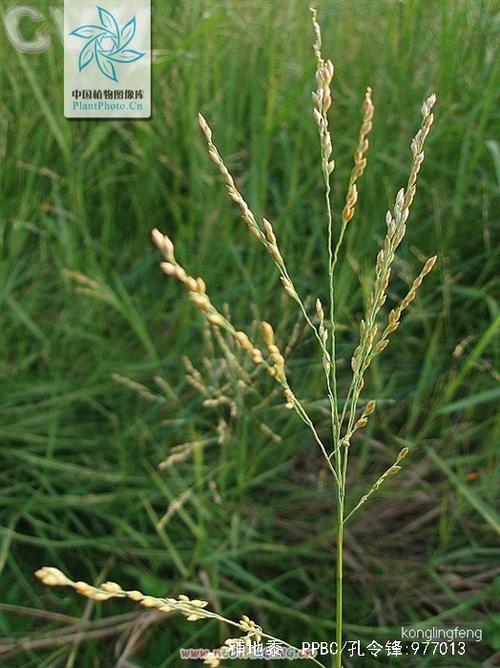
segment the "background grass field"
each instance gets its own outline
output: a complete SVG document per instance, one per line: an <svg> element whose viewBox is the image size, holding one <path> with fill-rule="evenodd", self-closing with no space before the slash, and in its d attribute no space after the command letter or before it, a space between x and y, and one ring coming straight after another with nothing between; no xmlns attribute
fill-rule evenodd
<svg viewBox="0 0 500 668"><path fill-rule="evenodd" d="M229 616L245 613L290 642L334 639L332 493L319 456L303 426L275 400L262 403L270 387L263 378L253 394L236 397L236 415L223 408L203 408L203 398L186 382L183 355L202 368L206 352L201 321L177 285L159 274L148 230L156 225L175 239L179 257L193 273L203 275L217 304L229 303L235 322L248 327L255 316L270 319L285 347L298 316L283 294L274 268L238 217L206 153L195 119L201 109L254 211L272 220L302 292L326 299L326 249L318 141L311 115L314 65L308 4L299 0L172 0L154 3L154 43L164 53L154 68L154 116L150 122L68 122L62 114L62 47L46 1L38 1L53 47L42 55L21 55L2 34L0 45L0 323L0 599L1 665L18 667L179 666L178 646L216 646L225 636L221 627L189 625L183 619L148 617L128 604L91 605L70 592L44 589L31 574L44 563L58 566L78 579L110 578L157 595L182 592L203 596ZM367 172L360 184L360 204L347 236L347 256L339 278L340 365L347 375L366 287L384 228L384 215L407 176L410 140L418 126L420 103L433 90L438 94L435 121L406 240L398 259L392 299L398 300L426 257L437 252L440 261L387 352L373 368L367 395L379 399L378 411L352 449L351 505L392 461L403 444L412 448L403 472L354 519L347 532L345 610L349 639L397 640L401 623L467 624L484 628L485 638L458 662L430 657L385 660L388 665L495 666L500 648L498 513L498 379L498 246L495 240L500 182L498 4L486 0L318 1L327 55L336 63L332 120L336 162L334 201L337 213L344 197L367 84L373 88L376 113ZM310 339L300 334L290 362L301 396L313 397L319 422L324 399L319 362ZM104 301L78 294L62 270L82 271L101 285ZM189 458L160 472L158 466L178 443L204 441ZM111 378L116 373L148 386L156 396L149 400ZM184 504L162 529L155 528L171 502L182 497ZM382 659L346 659L346 666L381 666ZM262 421L283 438L279 443L259 427Z"/></svg>

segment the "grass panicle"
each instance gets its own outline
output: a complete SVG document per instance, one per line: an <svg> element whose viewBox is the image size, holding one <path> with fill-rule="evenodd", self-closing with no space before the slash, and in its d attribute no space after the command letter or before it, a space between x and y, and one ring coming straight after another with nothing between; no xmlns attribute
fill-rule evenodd
<svg viewBox="0 0 500 668"><path fill-rule="evenodd" d="M430 95L421 107L422 120L420 128L411 143L412 158L406 187L398 191L393 208L385 216L385 235L376 259L373 281L359 329L359 341L351 357L351 371L348 379L338 377L336 291L335 273L349 224L354 217L359 195L358 182L367 167L368 138L373 125L374 109L371 89L367 87L363 104L363 117L354 154L354 163L348 180L345 203L335 224L331 182L335 167L329 120L332 98L333 63L323 58L321 32L316 11L311 9L316 63L315 88L313 95L313 117L319 133L321 177L325 200L328 253L328 305L315 299L315 315L311 315L309 301L301 297L286 263L273 224L265 217L259 222L236 185L235 180L214 141L214 134L203 114L198 116L199 125L207 143L209 156L220 172L230 198L237 206L248 230L264 247L278 270L284 290L297 303L301 315L317 343L329 405L329 425L327 431L295 393L290 380L288 358L290 346L280 346L273 325L266 320L259 323L260 334L254 328L250 335L235 326L228 308L220 309L214 305L203 279L190 274L176 258L174 242L157 228L152 231L152 242L164 257L159 266L164 274L175 279L185 287L191 301L204 319L208 349L213 357L216 343L223 356L223 369L238 379L238 388L245 391L258 383L256 372L263 370L273 379L282 394L286 408L295 412L309 430L322 455L333 480L335 502L336 547L336 640L339 650L335 658L335 667L341 668L343 637L343 563L344 525L388 479L398 473L409 451L407 447L400 451L394 462L347 513L349 455L354 434L365 428L376 409L376 400L361 401L369 368L374 358L385 350L391 337L399 327L402 315L414 300L421 285L436 263L436 255L428 259L399 305L391 309L381 326L382 309L386 303L396 254L406 234L410 210L416 194L418 177L424 158L424 146L434 120L432 110L437 97ZM84 596L97 601L113 598L127 598L166 613L179 613L192 622L203 619L218 620L243 632L246 640L273 639L245 615L236 623L207 608L207 601L190 599L182 594L176 598L155 598L136 591L124 591L118 584L110 582L97 586L72 581L56 569L47 567L37 571L37 575L46 585L71 587ZM239 410L231 397L232 385L220 370L214 371L213 363L208 357L205 362L208 379L186 358L187 380L203 398L203 404L207 409L229 408L230 418ZM165 471L209 443L208 439L180 444L159 467ZM91 279L73 272L67 276L78 284L80 290L102 299L110 299ZM163 528L190 497L187 492L171 502L159 524ZM210 666L220 666L219 654L215 651L204 660ZM143 385L133 385L144 399L151 400L152 396ZM222 440L228 423L223 421L219 423L217 439ZM243 354L255 367L249 370L237 353ZM339 399L339 387L348 387L344 401ZM131 383L118 375L115 380L132 387ZM259 426L273 433L264 423Z"/></svg>
<svg viewBox="0 0 500 668"><path fill-rule="evenodd" d="M182 593L175 597L157 597L146 595L137 590L124 590L117 582L107 581L97 586L91 585L82 581L73 581L57 568L51 567L42 567L34 573L40 581L47 586L54 587L71 587L79 594L93 601L100 602L116 598L125 598L137 603L148 609L153 609L166 614L181 614L188 622L196 622L202 620L215 620L243 632L244 636L226 639L226 646L246 640L250 642L259 642L263 639L277 641L284 646L299 652L299 649L264 632L261 627L246 615L242 615L238 621L231 620L214 611L207 609L208 601L199 599L191 599ZM205 664L215 668L222 664L216 652L207 654L204 660ZM311 657L311 659L317 666L323 665Z"/></svg>

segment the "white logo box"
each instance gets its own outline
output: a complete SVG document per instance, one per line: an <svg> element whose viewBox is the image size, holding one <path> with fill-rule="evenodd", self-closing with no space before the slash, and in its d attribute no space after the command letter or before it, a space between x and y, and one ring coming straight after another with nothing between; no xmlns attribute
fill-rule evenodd
<svg viewBox="0 0 500 668"><path fill-rule="evenodd" d="M149 118L151 114L151 0L68 0L64 1L64 114L68 118Z"/></svg>

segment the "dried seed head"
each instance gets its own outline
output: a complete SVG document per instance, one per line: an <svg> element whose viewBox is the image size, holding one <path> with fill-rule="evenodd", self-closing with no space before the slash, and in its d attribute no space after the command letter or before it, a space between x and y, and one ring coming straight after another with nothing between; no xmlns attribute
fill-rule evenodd
<svg viewBox="0 0 500 668"><path fill-rule="evenodd" d="M322 127L323 122L323 118L321 114L318 110L317 108L313 108L313 117L318 126ZM316 98L317 100L317 96L315 96Z"/></svg>
<svg viewBox="0 0 500 668"><path fill-rule="evenodd" d="M122 591L120 585L114 582L105 582L99 587L105 591L111 593L117 593Z"/></svg>
<svg viewBox="0 0 500 668"><path fill-rule="evenodd" d="M424 102L422 105L421 112L424 119L428 117L437 99L435 94L431 94Z"/></svg>
<svg viewBox="0 0 500 668"><path fill-rule="evenodd" d="M374 412L376 407L376 403L374 400L370 400L367 404L362 414L366 417L370 416Z"/></svg>
<svg viewBox="0 0 500 668"><path fill-rule="evenodd" d="M281 276L281 281L286 292L290 297L296 301L298 301L298 295L289 279L283 276Z"/></svg>
<svg viewBox="0 0 500 668"><path fill-rule="evenodd" d="M277 240L271 223L265 217L263 220L263 225L265 230L266 236L268 240L271 244L275 245L277 244Z"/></svg>
<svg viewBox="0 0 500 668"><path fill-rule="evenodd" d="M400 310L398 309L392 309L389 314L388 320L390 324L393 324L398 322L400 317Z"/></svg>
<svg viewBox="0 0 500 668"><path fill-rule="evenodd" d="M255 348L254 348L252 352L252 361L257 365L261 365L264 361L264 359L262 353L259 349Z"/></svg>
<svg viewBox="0 0 500 668"><path fill-rule="evenodd" d="M158 607L159 602L161 602L157 598L150 596L145 596L141 599L140 603L145 607L150 608Z"/></svg>
<svg viewBox="0 0 500 668"><path fill-rule="evenodd" d="M272 326L267 322L263 321L261 324L263 334L263 338L264 342L268 347L274 344L274 332Z"/></svg>
<svg viewBox="0 0 500 668"><path fill-rule="evenodd" d="M268 250L275 261L279 264L283 264L283 259L279 250L277 246L272 244L268 244Z"/></svg>
<svg viewBox="0 0 500 668"><path fill-rule="evenodd" d="M192 277L190 276L186 276L186 278L184 282L186 287L188 291L194 294L198 294L198 284L196 280Z"/></svg>
<svg viewBox="0 0 500 668"><path fill-rule="evenodd" d="M375 349L377 353L380 353L384 351L388 345L389 342L388 339L382 339L382 340L378 342Z"/></svg>
<svg viewBox="0 0 500 668"><path fill-rule="evenodd" d="M52 567L43 567L35 572L36 577L42 581L45 585L50 586L63 586L71 584L71 580L68 579L59 569Z"/></svg>
<svg viewBox="0 0 500 668"><path fill-rule="evenodd" d="M409 448L408 447L404 447L399 453L396 461L399 462L403 460L407 456L409 452Z"/></svg>
<svg viewBox="0 0 500 668"><path fill-rule="evenodd" d="M249 632L256 641L260 637L260 633L262 630L258 625L247 616L243 615L239 622L240 628L245 631Z"/></svg>
<svg viewBox="0 0 500 668"><path fill-rule="evenodd" d="M286 381L286 376L285 371L284 360L283 363L280 363L276 362L273 368L274 372L273 377L277 378L279 381L284 382Z"/></svg>
<svg viewBox="0 0 500 668"><path fill-rule="evenodd" d="M368 149L369 145L367 137L372 129L373 123L372 123L374 108L371 98L371 89L367 88L363 105L363 119L359 134L358 142L354 156L354 166L351 174L351 178L350 182L353 184L363 175L367 162L365 155Z"/></svg>
<svg viewBox="0 0 500 668"><path fill-rule="evenodd" d="M318 54L321 47L321 33L319 25L317 19L317 11L314 7L310 7L314 32L315 32L315 38L314 49Z"/></svg>
<svg viewBox="0 0 500 668"><path fill-rule="evenodd" d="M220 315L216 313L211 313L207 315L207 319L209 323L215 326L220 327L224 326L225 322L223 317Z"/></svg>
<svg viewBox="0 0 500 668"><path fill-rule="evenodd" d="M354 183L353 185L348 192L347 203L347 204L349 208L353 208L355 205L357 201L358 197L358 192L357 187Z"/></svg>
<svg viewBox="0 0 500 668"><path fill-rule="evenodd" d="M237 342L240 346L243 349L248 351L252 350L252 346L248 337L246 333L242 331L236 331L235 335L234 336Z"/></svg>
<svg viewBox="0 0 500 668"><path fill-rule="evenodd" d="M193 600L191 600L191 605L193 605L193 606L201 609L206 607L207 605L208 607L208 601L195 599Z"/></svg>
<svg viewBox="0 0 500 668"><path fill-rule="evenodd" d="M191 300L200 310L204 312L208 311L211 305L209 298L206 294L200 294L196 292L191 292L189 296Z"/></svg>
<svg viewBox="0 0 500 668"><path fill-rule="evenodd" d="M288 388L287 387L284 391L285 398L287 402L286 407L289 408L293 408L295 404L296 400L295 396L292 391Z"/></svg>
<svg viewBox="0 0 500 668"><path fill-rule="evenodd" d="M396 197L395 210L400 213L402 211L404 203L404 197L405 193L404 188L401 188L398 192Z"/></svg>
<svg viewBox="0 0 500 668"><path fill-rule="evenodd" d="M78 581L74 583L74 588L78 591L85 591L89 589L90 589L90 585L85 582L82 581Z"/></svg>
<svg viewBox="0 0 500 668"><path fill-rule="evenodd" d="M354 373L358 370L361 357L361 346L358 346L354 352L352 357L351 360L351 367Z"/></svg>
<svg viewBox="0 0 500 668"><path fill-rule="evenodd" d="M175 263L174 246L172 242L169 237L165 235L155 228L151 233L152 240L155 246L159 249L166 259L170 262Z"/></svg>
<svg viewBox="0 0 500 668"><path fill-rule="evenodd" d="M437 256L433 256L427 260L422 270L421 275L421 276L425 276L430 273L430 272L433 268L437 260Z"/></svg>
<svg viewBox="0 0 500 668"><path fill-rule="evenodd" d="M206 292L206 286L205 282L201 277L197 277L196 279L197 285L197 291L201 294L205 294Z"/></svg>
<svg viewBox="0 0 500 668"><path fill-rule="evenodd" d="M361 429L365 427L368 421L369 420L365 417L361 417L356 423L354 427L354 431Z"/></svg>
<svg viewBox="0 0 500 668"><path fill-rule="evenodd" d="M80 592L88 598L95 601L104 601L108 600L113 597L113 594L107 594L103 592L99 591L96 591L92 589L89 589L86 593L82 592Z"/></svg>
<svg viewBox="0 0 500 668"><path fill-rule="evenodd" d="M212 132L208 124L205 119L201 113L199 113L198 116L198 121L201 129L207 140L210 142L212 141Z"/></svg>
<svg viewBox="0 0 500 668"><path fill-rule="evenodd" d="M363 104L363 108L365 116L365 119L371 119L373 115L374 110L374 106L372 100L372 91L371 87L367 87Z"/></svg>
<svg viewBox="0 0 500 668"><path fill-rule="evenodd" d="M175 276L177 271L177 267L176 265L171 263L172 262L161 262L160 265L161 270L166 274L170 276Z"/></svg>
<svg viewBox="0 0 500 668"><path fill-rule="evenodd" d="M324 345L326 342L328 337L328 333L325 324L325 315L323 307L320 300L318 298L316 301L316 312L318 317L319 323L319 333ZM323 350L323 355L325 354Z"/></svg>
<svg viewBox="0 0 500 668"><path fill-rule="evenodd" d="M186 270L182 267L178 265L176 267L176 271L175 276L178 280L182 282L186 282L188 277Z"/></svg>
<svg viewBox="0 0 500 668"><path fill-rule="evenodd" d="M141 592L137 590L132 590L127 592L127 596L132 600L138 602L142 601L143 597L144 599L144 594Z"/></svg>

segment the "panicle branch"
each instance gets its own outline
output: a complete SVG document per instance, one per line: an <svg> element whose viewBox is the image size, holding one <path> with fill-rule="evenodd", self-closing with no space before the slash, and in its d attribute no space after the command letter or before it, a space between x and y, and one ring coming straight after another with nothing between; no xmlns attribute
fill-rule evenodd
<svg viewBox="0 0 500 668"><path fill-rule="evenodd" d="M361 497L359 501L344 519L344 524L351 518L368 499L372 494L378 491L387 478L397 474L401 469L400 462L408 456L409 448L405 446L399 453L394 464L385 471L371 487L367 493Z"/></svg>
<svg viewBox="0 0 500 668"><path fill-rule="evenodd" d="M279 272L281 282L285 291L298 305L308 325L311 329L321 349L326 373L326 368L331 369L330 355L326 347L324 338L319 333L290 275L281 252L273 225L268 219L263 218L261 227L259 226L254 215L236 186L233 178L213 140L213 133L205 118L199 113L199 123L208 145L209 155L218 168L225 181L228 192L232 200L236 202L240 208L243 219L254 236L262 243L273 260Z"/></svg>
<svg viewBox="0 0 500 668"><path fill-rule="evenodd" d="M393 212L387 212L386 219L387 231L382 247L377 256L374 285L368 299L366 320L361 321L360 332L360 342L351 359L351 364L354 374L349 393L350 403L346 402L341 421L343 421L349 404L350 412L348 431L352 428L357 402L364 385L364 375L374 356L383 350L387 346L388 340L384 334L391 334L387 329L379 340L377 339L378 327L376 319L387 298L387 292L396 251L405 235L409 211L415 195L418 175L424 156L423 146L430 130L433 120L432 108L437 98L432 94L422 105L422 126L410 144L413 158L406 190L402 189L398 192ZM416 280L404 302L405 306L394 313L389 323L389 330L397 323L402 312L411 302L423 278L432 269L436 258L431 258L426 265L423 272Z"/></svg>
<svg viewBox="0 0 500 668"><path fill-rule="evenodd" d="M156 229L151 234L153 243L164 255L166 261L160 263L160 267L164 273L175 278L185 286L188 291L190 299L206 319L209 324L227 331L243 351L247 352L254 363L265 368L268 373L280 386L284 395L287 408L294 410L311 431L315 440L320 448L327 464L333 474L333 469L325 447L312 421L303 405L291 389L286 374L284 358L274 340L274 333L270 324L266 322L262 329L269 355L269 362L264 356L262 351L253 343L245 332L236 329L226 316L216 309L208 296L205 282L200 278L193 278L175 259L174 246L170 239Z"/></svg>
<svg viewBox="0 0 500 668"><path fill-rule="evenodd" d="M348 224L354 216L355 208L358 198L357 180L363 175L367 162L367 160L365 156L369 146L368 136L372 128L373 124L374 107L371 95L372 93L371 88L367 88L363 105L363 119L359 133L358 142L354 155L354 164L350 176L346 198L346 202L342 212L341 227L338 239L335 248L333 262L333 271L335 271L339 254Z"/></svg>
<svg viewBox="0 0 500 668"><path fill-rule="evenodd" d="M264 235L247 203L237 188L233 178L225 164L217 148L212 140L213 133L207 122L200 112L198 116L199 125L207 141L209 156L216 165L223 177L226 184L227 191L231 199L239 206L243 220L247 225L250 231L255 237L261 241L265 240Z"/></svg>
<svg viewBox="0 0 500 668"><path fill-rule="evenodd" d="M327 220L328 255L329 299L329 314L331 331L330 342L330 351L327 350L325 335L321 335L323 366L326 378L331 417L331 432L334 445L334 451L337 451L340 433L337 393L335 316L334 271L333 211L332 211L330 178L335 168L335 163L332 158L333 146L331 134L329 129L328 112L332 104L331 85L334 73L334 67L332 62L323 58L321 50L322 44L321 30L318 22L316 8L310 8L315 39L313 47L316 58L316 89L312 94L314 106L313 111L313 117L318 127L321 155L321 168L323 177ZM340 462L336 460L337 478L340 479Z"/></svg>
<svg viewBox="0 0 500 668"><path fill-rule="evenodd" d="M422 283L424 278L431 272L437 260L437 256L433 256L426 261L420 273L413 282L406 296L398 306L390 311L388 318L388 323L383 331L372 355L372 357L386 349L389 342L389 336L396 331L399 326L402 313L408 308L415 298L418 289Z"/></svg>
<svg viewBox="0 0 500 668"><path fill-rule="evenodd" d="M331 158L333 150L332 138L329 129L328 117L327 115L332 103L331 89L330 87L334 72L334 68L333 63L329 60L324 61L321 51L321 32L317 17L317 12L313 7L311 9L313 27L315 34L315 42L313 46L317 62L316 75L316 90L312 95L314 104L313 115L319 131L321 141L322 163L325 179L334 171L335 163Z"/></svg>
<svg viewBox="0 0 500 668"><path fill-rule="evenodd" d="M231 644L243 641L254 642L260 642L262 638L277 640L282 644L292 649L297 650L294 646L263 632L262 628L244 614L238 621L234 621L208 609L208 602L200 599L191 599L182 593L176 597L155 597L146 595L137 590L124 590L118 583L109 581L97 586L91 585L82 581L74 581L69 578L57 568L44 566L35 572L36 577L47 586L59 586L72 588L84 597L97 602L105 601L114 598L126 598L138 603L147 609L154 609L166 614L179 613L192 623L201 620L217 620L241 631L245 634L238 638L228 638L225 643L226 647ZM218 668L221 664L218 653L214 652L206 657L204 663L213 668ZM315 664L324 668L323 664L311 657L307 657Z"/></svg>

